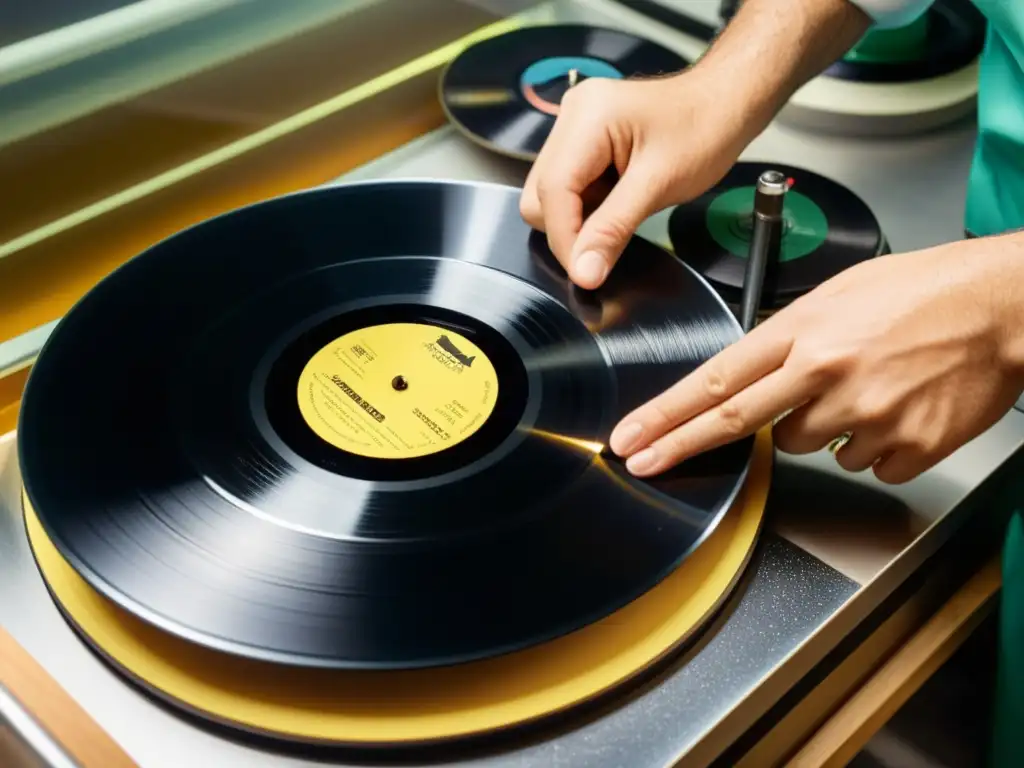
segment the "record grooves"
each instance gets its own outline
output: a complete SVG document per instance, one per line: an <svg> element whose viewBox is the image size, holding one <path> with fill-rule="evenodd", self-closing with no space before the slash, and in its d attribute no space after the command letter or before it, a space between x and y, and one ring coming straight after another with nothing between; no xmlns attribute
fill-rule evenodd
<svg viewBox="0 0 1024 768"><path fill-rule="evenodd" d="M214 724L289 742L359 748L417 747L511 731L605 697L655 671L711 621L739 581L756 544L767 497L772 460L770 432L765 430L757 436L748 479L733 506L703 544L656 587L607 618L552 641L513 653L461 665L410 670L361 670L297 668L226 655L186 642L144 622L94 591L61 556L46 536L31 504L24 500L24 517L31 550L52 596L67 621L101 658L149 694Z"/></svg>
<svg viewBox="0 0 1024 768"><path fill-rule="evenodd" d="M729 310L692 271L651 244L636 239L606 286L590 295L573 289L544 244L520 219L516 189L484 184L393 182L346 185L289 195L226 214L175 235L115 271L75 306L52 333L30 377L22 405L19 450L27 497L55 550L101 595L163 632L220 653L291 666L366 670L407 669L466 663L537 646L600 620L658 585L713 532L746 478L753 442L748 439L701 457L649 482L637 482L602 448L618 416L659 393L740 335Z"/></svg>

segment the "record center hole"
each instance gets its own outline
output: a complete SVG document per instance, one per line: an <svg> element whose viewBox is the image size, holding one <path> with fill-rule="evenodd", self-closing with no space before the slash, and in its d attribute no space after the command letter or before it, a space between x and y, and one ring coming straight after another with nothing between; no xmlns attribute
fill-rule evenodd
<svg viewBox="0 0 1024 768"><path fill-rule="evenodd" d="M408 382L404 376L398 375L392 381L392 386L394 390L399 391L404 391L409 387Z"/></svg>

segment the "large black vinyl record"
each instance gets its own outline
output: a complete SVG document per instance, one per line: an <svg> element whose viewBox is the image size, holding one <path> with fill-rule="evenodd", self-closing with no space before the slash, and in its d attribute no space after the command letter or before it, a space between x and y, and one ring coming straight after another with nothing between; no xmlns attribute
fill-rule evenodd
<svg viewBox="0 0 1024 768"><path fill-rule="evenodd" d="M577 291L518 213L518 190L492 185L395 181L339 186L273 199L197 225L153 247L106 278L60 322L33 369L23 403L18 443L27 493L47 532L64 557L101 593L163 630L224 652L303 666L374 668L430 666L482 658L544 641L603 617L655 585L709 534L740 489L751 456L751 439L711 452L647 483L634 480L602 447L620 415L662 391L740 335L725 305L691 270L648 242L634 241L605 287L594 293Z"/></svg>
<svg viewBox="0 0 1024 768"><path fill-rule="evenodd" d="M775 170L787 175L789 187L784 204L781 249L766 271L762 302L765 309L779 309L846 269L887 252L888 246L876 217L863 200L847 187L806 169L774 163L740 162L735 164L720 182L698 198L674 209L669 219L669 236L676 254L705 278L731 305L740 303L753 224L753 205L757 179L765 170Z"/></svg>
<svg viewBox="0 0 1024 768"><path fill-rule="evenodd" d="M519 159L532 160L537 156L555 122L562 98L570 87L570 73L574 71L577 82L593 77L616 79L671 74L685 69L689 63L678 55L652 42L620 31L584 25L552 25L527 28L487 39L470 47L455 59L445 71L440 84L440 100L452 122L471 139L496 152Z"/></svg>

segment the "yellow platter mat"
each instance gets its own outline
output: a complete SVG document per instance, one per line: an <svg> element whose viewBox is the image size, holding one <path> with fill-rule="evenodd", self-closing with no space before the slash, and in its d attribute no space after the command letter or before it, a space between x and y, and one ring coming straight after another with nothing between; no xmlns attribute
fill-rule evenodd
<svg viewBox="0 0 1024 768"><path fill-rule="evenodd" d="M23 494L24 514L29 541L45 581L66 616L112 664L165 699L222 724L291 741L357 746L421 744L481 734L518 725L566 710L613 689L665 657L707 622L738 582L758 539L771 476L772 446L769 430L758 435L748 478L736 502L705 542L659 585L611 616L556 640L504 656L452 667L394 671L362 671L299 669L225 655L171 636L134 617L90 587L55 549Z"/></svg>

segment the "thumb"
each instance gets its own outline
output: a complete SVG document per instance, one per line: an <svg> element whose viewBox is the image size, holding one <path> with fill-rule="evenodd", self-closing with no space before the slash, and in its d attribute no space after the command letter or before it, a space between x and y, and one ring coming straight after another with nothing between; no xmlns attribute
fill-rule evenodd
<svg viewBox="0 0 1024 768"><path fill-rule="evenodd" d="M585 221L575 241L570 260L569 276L581 288L592 290L602 285L640 224L654 212L656 200L655 192L658 185L653 182L653 174L646 172L642 166L633 165L628 167L601 204Z"/></svg>

